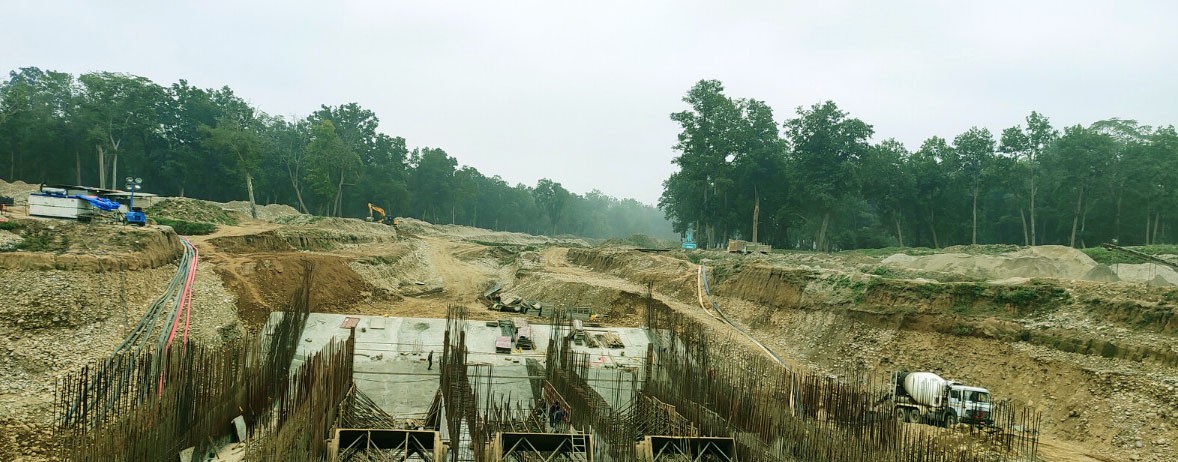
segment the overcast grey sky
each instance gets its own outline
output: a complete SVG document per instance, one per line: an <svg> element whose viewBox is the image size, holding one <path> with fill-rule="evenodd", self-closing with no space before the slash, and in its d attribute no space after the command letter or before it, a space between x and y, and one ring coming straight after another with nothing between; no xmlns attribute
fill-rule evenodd
<svg viewBox="0 0 1178 462"><path fill-rule="evenodd" d="M1178 124L1178 1L987 1L983 2L837 1L598 1L573 3L550 1L116 1L70 2L41 0L8 2L0 10L0 70L32 66L78 74L97 70L134 73L166 85L183 78L200 87L228 87L270 114L304 116L322 104L358 103L378 114L383 132L406 138L410 146L442 147L461 163L517 184L548 177L579 193L597 190L654 204L670 172L678 128L667 116L686 107L680 100L693 83L704 78L722 80L730 96L763 99L773 107L779 124L798 107L829 99L875 128L877 141L894 136L913 150L928 136L952 137L975 124L997 131L1020 122L1032 109L1046 114L1057 127L1112 117L1133 118L1150 125Z"/></svg>

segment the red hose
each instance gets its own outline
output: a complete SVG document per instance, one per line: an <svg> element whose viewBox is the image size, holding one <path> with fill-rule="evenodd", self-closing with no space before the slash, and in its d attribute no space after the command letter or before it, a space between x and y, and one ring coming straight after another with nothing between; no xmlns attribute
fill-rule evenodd
<svg viewBox="0 0 1178 462"><path fill-rule="evenodd" d="M187 346L187 336L189 328L191 298L192 296L192 286L194 282L199 258L199 250L186 239L181 238L185 245L193 250L193 255L182 291L179 296L179 300L175 318L172 323L172 327L166 345L165 352L169 351L173 343L175 335L179 326L179 320L182 313L185 315L185 329L183 335L183 344ZM159 385L158 390L162 397L164 378L164 371L160 370Z"/></svg>
<svg viewBox="0 0 1178 462"><path fill-rule="evenodd" d="M180 295L180 305L177 310L176 317L173 322L171 331L170 331L167 343L167 349L169 349L173 343L175 335L179 326L179 321L181 314L185 313L189 310L188 306L191 298L191 288L194 281L197 267L198 250L185 239L184 242L193 249L194 253L182 292ZM186 344L188 325L188 317L186 316L184 339Z"/></svg>
<svg viewBox="0 0 1178 462"><path fill-rule="evenodd" d="M187 292L184 306L185 312L185 321L183 337L183 345L187 345L190 320L192 296L192 288L190 283L187 287ZM193 246L194 255L193 257L191 269L191 279L194 283L198 261L199 263L199 249Z"/></svg>

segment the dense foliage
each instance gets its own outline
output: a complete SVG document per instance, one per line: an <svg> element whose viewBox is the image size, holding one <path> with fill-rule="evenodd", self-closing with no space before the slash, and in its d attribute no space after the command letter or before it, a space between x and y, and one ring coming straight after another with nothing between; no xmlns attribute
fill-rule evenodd
<svg viewBox="0 0 1178 462"><path fill-rule="evenodd" d="M1116 118L1056 130L1045 116L1032 112L1022 124L995 133L976 126L949 140L933 136L913 152L892 138L872 144L873 126L851 116L829 101L797 109L795 115L778 126L770 108L761 101L726 97L722 83L707 79L696 84L683 99L691 107L670 117L682 126L674 162L680 169L665 181L660 204L679 233L693 228L701 242L717 245L729 238L750 238L788 248L839 249L893 246L941 247L960 244L1060 244L1083 247L1113 241L1134 245L1173 243L1178 212L1178 135L1173 126L1155 128Z"/></svg>
<svg viewBox="0 0 1178 462"><path fill-rule="evenodd" d="M25 68L11 72L8 80L0 84L0 178L38 183L63 183L122 189L123 175L142 176L148 192L221 201L248 199L261 203L284 203L314 214L359 217L368 215L367 203L377 204L393 215L500 230L574 235L601 238L646 234L662 238L673 237L670 226L659 210L631 199L619 200L595 190L586 194L571 193L556 182L544 178L534 187L513 184L462 165L440 148L409 148L405 139L379 133L377 115L355 103L323 107L301 120L291 120L266 114L236 95L230 88L200 89L183 80L166 87L139 76L102 72L79 75Z"/></svg>

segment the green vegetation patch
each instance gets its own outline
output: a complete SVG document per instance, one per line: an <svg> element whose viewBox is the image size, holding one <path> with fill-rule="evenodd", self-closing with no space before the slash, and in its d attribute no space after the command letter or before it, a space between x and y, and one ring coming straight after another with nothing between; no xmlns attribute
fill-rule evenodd
<svg viewBox="0 0 1178 462"><path fill-rule="evenodd" d="M215 232L217 228L216 224L200 222L191 222L183 220L173 219L162 217L153 218L158 224L170 226L175 230L177 234L184 235L206 235Z"/></svg>
<svg viewBox="0 0 1178 462"><path fill-rule="evenodd" d="M69 250L71 243L69 236L44 227L28 227L22 234L23 239L15 246L15 250L19 250L33 252L50 252L63 253Z"/></svg>
<svg viewBox="0 0 1178 462"><path fill-rule="evenodd" d="M856 296L855 302L871 305L875 304L891 306L905 305L938 308L964 315L996 315L1023 316L1027 314L1057 307L1071 299L1071 295L1064 289L1049 282L1036 280L1020 285L997 285L978 282L927 283L881 278L874 278L862 284L850 284L851 289L863 291Z"/></svg>
<svg viewBox="0 0 1178 462"><path fill-rule="evenodd" d="M932 255L942 253L942 251L935 249L923 247L885 247L883 248L857 249L848 251L838 252L837 255L860 255L881 258L885 258L897 254L904 254L912 256L917 256ZM812 252L816 254L821 252Z"/></svg>
<svg viewBox="0 0 1178 462"><path fill-rule="evenodd" d="M669 249L677 247L679 244L672 241L658 239L644 234L634 234L624 238L607 239L602 245L607 246L631 246L646 249Z"/></svg>

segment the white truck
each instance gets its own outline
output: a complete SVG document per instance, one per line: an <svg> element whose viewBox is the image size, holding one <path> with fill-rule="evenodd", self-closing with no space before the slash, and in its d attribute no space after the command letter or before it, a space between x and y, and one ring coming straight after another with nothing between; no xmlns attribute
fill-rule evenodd
<svg viewBox="0 0 1178 462"><path fill-rule="evenodd" d="M898 371L893 374L892 381L893 414L897 420L904 422L923 423L936 425L953 426L960 422L982 426L991 426L993 422L991 414L991 400L989 391L984 388L969 386L945 379L932 372L918 372Z"/></svg>

